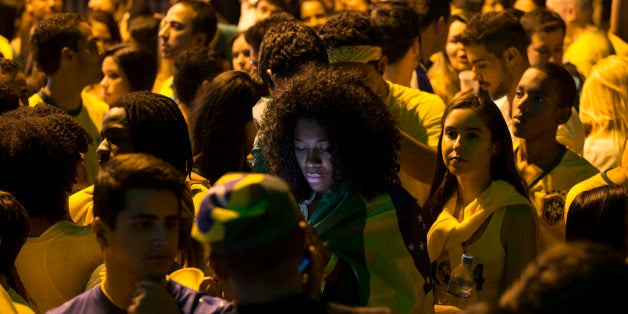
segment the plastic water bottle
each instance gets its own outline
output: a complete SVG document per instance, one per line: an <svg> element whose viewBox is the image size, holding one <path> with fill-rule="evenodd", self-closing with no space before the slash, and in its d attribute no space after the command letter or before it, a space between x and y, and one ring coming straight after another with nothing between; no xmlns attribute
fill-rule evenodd
<svg viewBox="0 0 628 314"><path fill-rule="evenodd" d="M448 285L448 299L447 304L455 306L462 309L463 308L470 304L474 282L474 276L471 267L473 260L473 256L467 254L463 254L460 262L456 268L452 271Z"/></svg>

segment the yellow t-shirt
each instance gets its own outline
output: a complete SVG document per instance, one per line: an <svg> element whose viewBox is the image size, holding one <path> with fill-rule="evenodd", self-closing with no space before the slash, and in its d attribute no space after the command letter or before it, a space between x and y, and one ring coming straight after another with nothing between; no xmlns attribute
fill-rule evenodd
<svg viewBox="0 0 628 314"><path fill-rule="evenodd" d="M90 225L94 218L93 213L93 198L94 186L92 185L71 195L68 200L69 206L69 213L74 223L80 226L85 226Z"/></svg>
<svg viewBox="0 0 628 314"><path fill-rule="evenodd" d="M389 88L389 93L385 101L399 129L403 131L416 140L431 147L437 147L441 131L440 125L443 113L445 109L445 105L441 98L433 94L416 89L410 88L387 81ZM410 194L418 200L420 205L424 203L429 193L429 185L414 179L402 168L399 173L401 184Z"/></svg>
<svg viewBox="0 0 628 314"><path fill-rule="evenodd" d="M15 266L22 282L29 295L29 300L33 310L39 313L43 313L52 308L59 306L84 291L85 284L92 273L103 261L103 256L99 245L89 226L78 226L68 221L60 221L52 226L38 237L29 237L19 253L15 262Z"/></svg>
<svg viewBox="0 0 628 314"><path fill-rule="evenodd" d="M174 76L171 76L164 80L164 81L158 91L158 93L167 97L172 98L173 98L174 94L174 90L172 85Z"/></svg>
<svg viewBox="0 0 628 314"><path fill-rule="evenodd" d="M16 314L18 313L10 297L3 287L0 284L0 311L1 313L12 314Z"/></svg>
<svg viewBox="0 0 628 314"><path fill-rule="evenodd" d="M540 175L532 182L528 182L530 197L532 202L536 209L539 220L539 233L541 248L540 253L555 245L565 241L565 201L568 191L576 184L598 173L597 169L582 157L567 149L564 154L556 166Z"/></svg>
<svg viewBox="0 0 628 314"><path fill-rule="evenodd" d="M582 72L585 77L589 76L592 67L600 60L610 55L615 53L613 46L607 37L605 32L600 29L595 29L597 30L590 31L582 35L575 41L571 43L564 53L564 60L573 64Z"/></svg>
<svg viewBox="0 0 628 314"><path fill-rule="evenodd" d="M621 39L621 38L610 32L608 34L608 38L612 44L615 51L617 55L621 56L628 57L628 43Z"/></svg>
<svg viewBox="0 0 628 314"><path fill-rule="evenodd" d="M566 225L566 221L568 214L569 208L574 199L582 192L591 190L595 188L611 184L611 183L605 180L601 173L580 182L572 187L567 194L565 201L565 219L562 223Z"/></svg>
<svg viewBox="0 0 628 314"><path fill-rule="evenodd" d="M419 90L403 86L387 81L389 88L389 94L385 101L387 106L399 128L416 140L429 146L433 147L437 147L441 129L440 125L445 106L442 100L436 95Z"/></svg>
<svg viewBox="0 0 628 314"><path fill-rule="evenodd" d="M9 59L14 59L14 56L12 48L8 39L0 35L0 52L4 58Z"/></svg>

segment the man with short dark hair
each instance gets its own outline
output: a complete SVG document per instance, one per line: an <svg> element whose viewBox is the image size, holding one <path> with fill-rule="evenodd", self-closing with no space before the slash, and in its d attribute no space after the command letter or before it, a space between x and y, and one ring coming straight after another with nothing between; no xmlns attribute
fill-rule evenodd
<svg viewBox="0 0 628 314"><path fill-rule="evenodd" d="M96 176L98 169L96 149L100 140L100 132L102 120L108 108L107 104L90 94L82 91L85 86L98 82L101 74L96 39L87 21L78 14L65 13L53 15L37 24L31 37L31 42L35 59L39 69L44 72L47 77L46 86L29 98L29 106L35 106L40 103L44 103L58 107L74 117L87 131L92 138L85 156L85 164L87 180L81 184L85 186L92 184Z"/></svg>
<svg viewBox="0 0 628 314"><path fill-rule="evenodd" d="M566 122L572 113L571 104L577 96L575 85L568 71L560 65L553 63L543 63L526 70L517 86L513 106L512 132L519 139L519 145L515 151L516 164L520 174L528 186L531 200L537 210L539 218L539 236L542 251L565 240L565 196L572 186L598 173L598 170L583 158L565 147L556 140L557 127Z"/></svg>
<svg viewBox="0 0 628 314"><path fill-rule="evenodd" d="M106 276L102 284L83 293L48 313L126 313L127 309L134 311L197 313L224 313L231 307L227 301L204 294L183 286L165 277L174 265L174 258L178 251L182 196L187 187L181 172L168 163L150 155L130 153L114 157L103 166L94 186L94 212L95 218L92 228L104 254ZM156 295L170 298L159 297L172 302L154 302L149 298ZM157 303L161 308L153 308Z"/></svg>
<svg viewBox="0 0 628 314"><path fill-rule="evenodd" d="M479 81L480 89L488 94L491 98L496 99L506 96L506 105L500 109L509 122L511 113L510 105L515 94L515 89L520 77L529 66L526 51L526 39L524 30L520 23L506 12L490 12L482 15L475 15L469 22L466 29L461 35L460 39L465 48L469 61L472 65L475 75L475 79Z"/></svg>
<svg viewBox="0 0 628 314"><path fill-rule="evenodd" d="M448 35L451 12L450 4L451 0L408 0L392 1L370 0L375 5L371 13L371 18L378 27L382 27L386 39L383 44L384 53L389 59L384 74L384 78L396 84L416 88L430 93L434 92L426 73L431 64L430 58L434 54L444 49ZM406 12L409 7L414 13ZM399 54L406 54L402 59Z"/></svg>
<svg viewBox="0 0 628 314"><path fill-rule="evenodd" d="M214 10L209 3L195 0L181 0L171 6L161 22L158 35L159 41L159 52L161 56L161 63L160 68L153 90L169 97L173 97L172 83L174 70L174 63L177 57L184 51L197 47L209 47L216 36L217 32L217 18Z"/></svg>
<svg viewBox="0 0 628 314"><path fill-rule="evenodd" d="M370 18L374 25L378 26L382 31L384 39L382 46L383 53L387 58L387 64L384 70L383 77L387 80L397 84L409 87L415 70L421 63L421 51L419 25L419 15L410 7L400 3L394 2L384 2L374 7L370 14Z"/></svg>
<svg viewBox="0 0 628 314"><path fill-rule="evenodd" d="M553 62L558 64L562 64L564 39L566 28L564 21L557 13L547 9L541 8L523 14L520 21L526 33L526 37L528 40L527 53L529 61L532 66L545 62Z"/></svg>
<svg viewBox="0 0 628 314"><path fill-rule="evenodd" d="M523 14L520 21L526 33L527 43L527 53L530 65L534 66L546 62L551 62L563 65L571 73L576 85L579 95L584 83L584 76L573 63L563 63L564 38L566 33L566 24L556 12L543 8L537 9ZM578 111L579 102L579 98L575 98L574 108Z"/></svg>
<svg viewBox="0 0 628 314"><path fill-rule="evenodd" d="M448 35L451 12L450 4L451 0L409 0L410 5L420 17L418 25L419 27L420 65L415 69L416 80L414 76L410 86L428 92L433 93L432 87L427 76L427 70L431 64L430 57L434 54L444 49Z"/></svg>
<svg viewBox="0 0 628 314"><path fill-rule="evenodd" d="M475 75L474 79L479 81L481 91L488 94L499 107L506 122L510 127L513 114L513 101L515 97L517 84L524 73L530 65L527 55L526 35L523 26L507 12L491 12L474 16L469 22L466 29L461 36L461 41L465 48L468 60L472 64L472 68ZM557 135L559 141L577 153L581 153L584 145L584 131L575 109L572 109L572 115L559 128ZM516 137L512 141L516 144Z"/></svg>
<svg viewBox="0 0 628 314"><path fill-rule="evenodd" d="M200 48L194 48L183 52L175 59L175 70L173 78L173 85L178 104L191 130L190 119L192 112L193 101L195 98L199 89L211 82L214 77L223 72L230 70L231 67L225 55L220 51L216 49Z"/></svg>

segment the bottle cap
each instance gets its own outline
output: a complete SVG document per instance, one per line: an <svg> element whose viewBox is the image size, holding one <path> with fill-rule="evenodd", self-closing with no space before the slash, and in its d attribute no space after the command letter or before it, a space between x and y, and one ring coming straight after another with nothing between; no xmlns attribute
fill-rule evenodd
<svg viewBox="0 0 628 314"><path fill-rule="evenodd" d="M467 254L463 254L461 260L463 263L470 264L473 262L474 257L471 255Z"/></svg>

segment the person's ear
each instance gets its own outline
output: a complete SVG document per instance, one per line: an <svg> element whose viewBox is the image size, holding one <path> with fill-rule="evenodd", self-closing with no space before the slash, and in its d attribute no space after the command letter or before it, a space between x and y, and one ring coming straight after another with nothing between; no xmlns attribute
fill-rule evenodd
<svg viewBox="0 0 628 314"><path fill-rule="evenodd" d="M75 56L75 52L71 49L68 47L63 47L61 51L61 59L63 60L70 61L74 60Z"/></svg>
<svg viewBox="0 0 628 314"><path fill-rule="evenodd" d="M445 18L445 16L442 16L438 18L438 19L435 26L435 30L437 34L441 34L443 32L448 33L449 31L449 26L448 19Z"/></svg>
<svg viewBox="0 0 628 314"><path fill-rule="evenodd" d="M216 255L210 253L208 263L208 267L213 270L216 276L220 281L224 282L228 279L229 274L226 268L216 256Z"/></svg>
<svg viewBox="0 0 628 314"><path fill-rule="evenodd" d="M268 87L272 90L276 90L277 88L277 79L276 75L273 74L271 69L267 69L266 72L266 73L269 77L273 85Z"/></svg>
<svg viewBox="0 0 628 314"><path fill-rule="evenodd" d="M502 143L500 142L493 142L491 148L491 156L495 156L498 152L499 153L501 146Z"/></svg>
<svg viewBox="0 0 628 314"><path fill-rule="evenodd" d="M101 248L103 248L107 247L108 241L108 239L111 233L111 231L109 227L104 221L102 221L100 217L95 217L93 222L92 223L92 232L95 236Z"/></svg>
<svg viewBox="0 0 628 314"><path fill-rule="evenodd" d="M379 72L381 76L382 74L383 76L385 68L388 62L388 58L385 56L383 56L379 61L377 65L378 74Z"/></svg>
<svg viewBox="0 0 628 314"><path fill-rule="evenodd" d="M207 35L199 32L193 35L194 37L195 42L196 46L201 47L207 47L209 43L209 41Z"/></svg>
<svg viewBox="0 0 628 314"><path fill-rule="evenodd" d="M509 47L504 51L502 55L502 59L510 66L514 66L518 60L518 59L521 55L517 48L513 47Z"/></svg>
<svg viewBox="0 0 628 314"><path fill-rule="evenodd" d="M567 122L571 116L572 112L571 107L562 107L564 108L560 108L559 111L557 119L557 123L558 125L563 124Z"/></svg>
<svg viewBox="0 0 628 314"><path fill-rule="evenodd" d="M201 89L204 89L208 87L211 82L211 80L203 80L201 84Z"/></svg>
<svg viewBox="0 0 628 314"><path fill-rule="evenodd" d="M410 48L414 55L419 56L420 56L420 44L419 37L415 37L412 41Z"/></svg>

